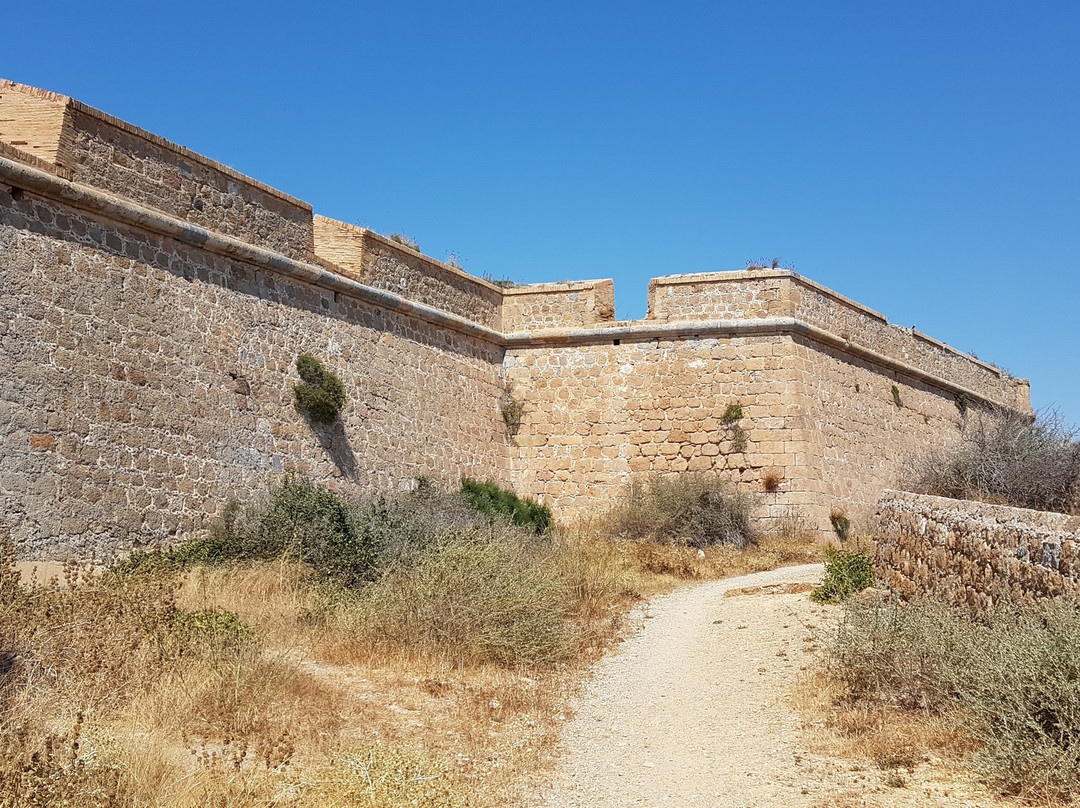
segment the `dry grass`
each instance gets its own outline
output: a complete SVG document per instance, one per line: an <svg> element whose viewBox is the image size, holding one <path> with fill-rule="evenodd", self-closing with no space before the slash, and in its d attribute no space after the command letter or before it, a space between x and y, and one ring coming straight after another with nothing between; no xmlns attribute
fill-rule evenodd
<svg viewBox="0 0 1080 808"><path fill-rule="evenodd" d="M730 547L709 547L702 562L690 548L654 547L655 555L643 554L645 546L578 532L560 532L493 559L505 570L537 571L531 582L557 605L558 651L530 661L504 661L462 640L485 621L471 618L455 633L428 633L420 643L395 630L393 621L417 618L405 607L419 599L431 604L457 588L468 592L468 563L434 586L418 562L411 580L402 569L387 575L387 586L370 585L368 600L334 598L306 565L293 560L92 576L68 573L56 586L20 586L9 564L0 575L0 663L0 805L157 806L516 805L523 784L547 769L574 690L590 664L618 638L623 614L643 597L689 580L717 578L814 558L817 545L767 540L742 552ZM363 625L375 617L380 633Z"/></svg>
<svg viewBox="0 0 1080 808"><path fill-rule="evenodd" d="M815 563L823 560L825 544L805 534L793 538L765 537L741 550L731 546L721 545L698 549L682 545L645 542L627 542L617 544L640 571L639 590L646 595L667 592L690 580L707 581L744 575L797 564Z"/></svg>
<svg viewBox="0 0 1080 808"><path fill-rule="evenodd" d="M888 705L870 705L851 702L843 682L822 669L803 675L792 690L791 703L804 717L812 730L808 739L814 752L835 757L868 761L880 769L913 768L932 757L959 762L979 746L961 724L956 715L904 710Z"/></svg>
<svg viewBox="0 0 1080 808"><path fill-rule="evenodd" d="M847 605L834 637L825 643L825 667L799 685L794 702L819 727L818 740L832 739L840 756L871 758L880 769L912 768L930 755L952 761L998 793L1050 805L1069 804L1080 791L1080 745L1080 691L1077 686L1080 663L1080 605L1069 601L1003 605L975 617L961 610L933 601L901 603L887 599L865 598Z"/></svg>

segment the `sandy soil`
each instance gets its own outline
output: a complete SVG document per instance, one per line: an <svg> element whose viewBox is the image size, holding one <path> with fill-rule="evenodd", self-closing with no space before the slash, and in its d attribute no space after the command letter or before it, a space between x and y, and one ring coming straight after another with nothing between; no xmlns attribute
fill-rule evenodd
<svg viewBox="0 0 1080 808"><path fill-rule="evenodd" d="M855 806L987 806L976 785L958 785L954 772L936 771L931 763L907 774L903 786L889 785L896 775L856 761L829 758L809 752L803 722L787 701L798 674L812 663L818 639L836 618L836 608L813 605L806 595L807 584L821 579L822 565L805 565L719 581L685 589L654 601L634 615L639 628L618 651L600 662L563 734L555 777L529 797L529 805L574 808L619 808L623 806L785 806L812 808Z"/></svg>

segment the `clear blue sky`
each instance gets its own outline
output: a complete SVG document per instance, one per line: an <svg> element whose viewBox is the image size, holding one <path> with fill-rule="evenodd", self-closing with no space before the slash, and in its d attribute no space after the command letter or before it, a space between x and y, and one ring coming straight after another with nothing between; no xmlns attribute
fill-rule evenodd
<svg viewBox="0 0 1080 808"><path fill-rule="evenodd" d="M6 15L0 76L74 96L311 202L318 212L385 232L406 231L437 259L454 252L469 272L526 281L614 277L620 318L643 317L647 280L657 275L743 268L748 259L779 257L803 274L888 315L1030 379L1036 407L1056 405L1071 423L1080 423L1080 8L1077 2L598 2L510 2L250 3L38 2L30 12Z"/></svg>

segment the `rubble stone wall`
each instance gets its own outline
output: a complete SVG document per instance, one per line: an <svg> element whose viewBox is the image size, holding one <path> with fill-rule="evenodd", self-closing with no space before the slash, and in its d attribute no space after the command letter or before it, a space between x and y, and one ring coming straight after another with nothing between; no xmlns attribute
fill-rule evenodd
<svg viewBox="0 0 1080 808"><path fill-rule="evenodd" d="M878 575L906 598L926 592L979 611L996 603L1080 593L1080 517L888 490L879 502Z"/></svg>

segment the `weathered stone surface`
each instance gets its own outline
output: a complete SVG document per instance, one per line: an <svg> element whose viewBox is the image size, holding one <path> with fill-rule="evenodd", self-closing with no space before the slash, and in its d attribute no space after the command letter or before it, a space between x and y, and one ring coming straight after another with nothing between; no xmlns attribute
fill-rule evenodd
<svg viewBox="0 0 1080 808"><path fill-rule="evenodd" d="M590 516L608 507L633 475L689 471L718 474L761 496L760 517L777 522L800 515L825 532L834 505L868 516L882 490L894 484L905 453L957 439L962 423L955 394L1027 409L1027 385L784 270L659 277L650 288L650 316L641 322L615 323L612 281L538 284L504 290L367 231L312 215L310 206L174 144L62 96L4 82L0 103L0 516L27 556L102 555L179 538L204 526L230 496L248 497L291 469L335 486L370 493L409 486L416 475L489 477L545 500L562 520ZM314 430L294 413L291 399L298 353L316 354L345 381L349 398L340 424ZM956 538L944 531L945 548L970 560L973 576L1015 560L951 546ZM521 426L512 437L500 413L508 395L524 405ZM1058 567L1075 564L1073 544L1063 543ZM1025 540L1034 557L1043 560L1044 544ZM742 407L741 419L724 422L732 404ZM938 540L932 524L920 541Z"/></svg>
<svg viewBox="0 0 1080 808"><path fill-rule="evenodd" d="M907 597L920 592L936 594L956 604L984 610L997 602L1050 597L1068 593L1080 595L1080 569L1077 565L1077 538L1080 534L1080 517L888 490L879 502L879 536L876 571L887 583Z"/></svg>

